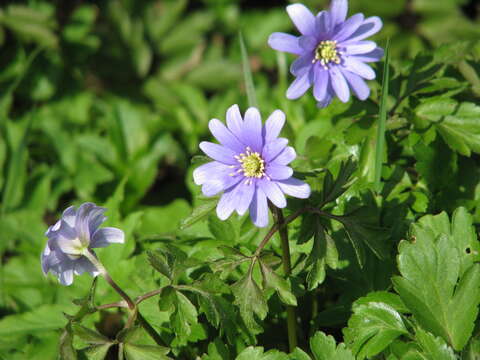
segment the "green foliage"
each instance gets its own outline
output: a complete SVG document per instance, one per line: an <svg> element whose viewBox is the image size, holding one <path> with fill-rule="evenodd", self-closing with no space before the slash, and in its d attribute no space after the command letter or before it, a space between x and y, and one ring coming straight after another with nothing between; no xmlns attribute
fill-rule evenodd
<svg viewBox="0 0 480 360"><path fill-rule="evenodd" d="M373 39L384 49L388 39L388 57L373 65L377 78L367 82L372 94L366 101L333 102L328 108L318 109L310 92L296 101L287 100L284 93L294 77L288 71L295 57L273 51L266 43L271 32L296 32L282 4L204 0L70 2L7 1L0 5L0 185L0 359L16 360L83 359L166 359L239 360L308 359L472 360L480 357L478 317L480 269L480 245L477 234L480 217L480 105L480 32L478 11L473 0L349 1L349 12L381 17L384 27ZM224 122L226 109L237 102L242 110L257 103L264 120L276 108L285 112L287 120L282 134L298 154L291 167L313 190L308 201L287 197L286 217L292 272L284 271L278 227L257 229L246 215L222 221L214 213L220 196L204 197L192 179L192 170L209 159L199 154L198 142L211 139L207 120L217 118ZM123 229L127 242L95 251L119 286L139 304L135 312L125 308L118 294L100 277L93 282L88 274L76 276L73 286L61 287L53 276L42 276L38 258L47 240L43 235L67 206L91 201L108 208L106 225ZM288 354L287 305L294 310L298 346ZM309 8L319 11L327 7L327 2L304 1Z"/></svg>

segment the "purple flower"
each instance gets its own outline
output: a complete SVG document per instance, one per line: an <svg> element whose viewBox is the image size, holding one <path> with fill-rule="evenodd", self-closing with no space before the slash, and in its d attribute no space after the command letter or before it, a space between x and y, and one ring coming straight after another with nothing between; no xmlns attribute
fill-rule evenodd
<svg viewBox="0 0 480 360"><path fill-rule="evenodd" d="M41 257L42 269L45 276L49 271L57 277L61 284L66 285L70 285L73 281L73 274L79 275L86 271L93 276L97 276L99 272L96 268L83 254L91 248L107 247L110 243L124 243L124 233L119 229L110 227L98 228L107 218L102 214L107 210L92 203L84 203L77 209L73 206L66 209L63 213L61 219L52 226L49 227L45 234L49 238Z"/></svg>
<svg viewBox="0 0 480 360"><path fill-rule="evenodd" d="M285 121L285 114L279 110L274 111L263 126L260 113L256 108L252 107L247 110L243 121L238 105L233 105L228 110L226 114L227 127L217 119L212 119L209 123L209 129L220 144L205 142L200 143L200 147L204 153L214 160L197 168L193 173L194 182L198 185L202 185L202 193L207 196L212 196L224 190L217 207L217 215L222 220L227 219L234 210L241 216L249 209L251 219L256 226L263 227L268 224L268 208L267 199L277 207L282 208L286 206L285 194L300 198L308 198L310 194L310 185L292 177L293 170L287 165L296 158L295 150L287 145L288 139L278 137Z"/></svg>
<svg viewBox="0 0 480 360"><path fill-rule="evenodd" d="M287 6L287 11L291 19L302 35L298 37L283 33L274 33L270 35L268 42L273 49L294 54L299 56L291 66L290 71L296 78L288 89L286 95L288 99L295 99L301 97L313 84L313 94L320 107L326 107L335 95L343 102L348 102L350 95L350 90L361 100L367 99L371 91L363 79L371 80L375 78L375 72L366 63L378 61L383 55L383 50L372 41L365 41L366 38L378 32L382 26L382 21L377 17L370 17L365 19L363 13L356 14L346 19L348 4L347 0L332 0L330 10L322 11L315 16L302 4L295 4Z"/></svg>

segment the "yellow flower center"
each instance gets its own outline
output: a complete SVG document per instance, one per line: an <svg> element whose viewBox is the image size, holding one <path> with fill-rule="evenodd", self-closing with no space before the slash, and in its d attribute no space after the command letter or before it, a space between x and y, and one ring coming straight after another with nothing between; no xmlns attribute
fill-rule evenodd
<svg viewBox="0 0 480 360"><path fill-rule="evenodd" d="M318 60L324 68L327 69L327 64L331 63L340 64L340 57L341 53L337 49L337 42L328 40L326 41L321 41L315 50L315 59L311 62L315 63Z"/></svg>
<svg viewBox="0 0 480 360"><path fill-rule="evenodd" d="M261 178L266 175L264 171L265 169L265 163L258 152L252 152L250 148L247 146L246 153L242 153L238 156L236 156L237 161L241 164L241 169L240 167L239 172L243 172L244 176L251 178Z"/></svg>

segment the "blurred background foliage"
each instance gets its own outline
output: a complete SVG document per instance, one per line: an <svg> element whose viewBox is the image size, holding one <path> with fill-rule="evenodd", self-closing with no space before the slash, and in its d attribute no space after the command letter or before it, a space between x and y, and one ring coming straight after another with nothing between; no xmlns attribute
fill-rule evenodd
<svg viewBox="0 0 480 360"><path fill-rule="evenodd" d="M38 259L46 240L42 235L64 207L90 200L108 207L109 223L123 227L130 242L115 254L101 253L107 264L123 264L111 272L129 289L148 288L141 257L125 260L159 237L212 236L220 226L214 220L179 234L177 223L190 214L198 190L191 182L191 157L199 153L198 142L209 137L207 123L210 118L224 119L226 108L237 102L243 110L247 106L242 77L238 31L242 31L249 52L260 108L264 117L278 107L286 112L289 126L284 130L301 155L296 166L306 171L327 166L335 169L352 153L360 160L359 176L369 184L373 162L372 141L379 83L370 81L373 96L367 102L343 104L337 101L325 110L317 109L311 95L294 102L286 100L285 91L291 79L287 69L293 58L271 50L267 45L268 35L275 31L295 32L285 12L287 1L191 0L161 0L51 1L34 0L28 1L3 1L0 10L0 240L0 316L23 313L23 325L15 329L11 323L0 322L0 354L8 354L7 359L40 359L55 358L59 333L49 331L65 324L60 311L69 312L72 298L84 296L91 280L84 275L69 289L43 279ZM462 204L475 214L475 221L480 221L479 198L480 111L477 105L480 95L480 4L474 0L351 0L349 13L362 12L367 16L378 15L384 20L384 29L374 38L381 46L390 38L392 74L388 144L389 163L383 174L389 186L384 205L393 208L405 202L411 219L427 212L451 211ZM406 224L396 224L394 211L385 219L401 237ZM329 5L325 0L306 0L304 4L317 11ZM455 115L451 127L437 125L437 119ZM100 286L103 301L115 300L115 295ZM9 350L24 349L16 358ZM377 77L381 80L381 66L377 66Z"/></svg>

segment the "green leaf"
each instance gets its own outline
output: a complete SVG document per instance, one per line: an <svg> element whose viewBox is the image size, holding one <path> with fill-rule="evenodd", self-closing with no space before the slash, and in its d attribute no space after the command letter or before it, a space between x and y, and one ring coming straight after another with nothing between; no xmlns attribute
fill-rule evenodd
<svg viewBox="0 0 480 360"><path fill-rule="evenodd" d="M26 334L32 334L44 332L46 331L59 329L65 326L66 320L62 314L63 307L59 305L43 305L29 312L5 316L0 321L0 336L20 336Z"/></svg>
<svg viewBox="0 0 480 360"><path fill-rule="evenodd" d="M124 349L126 360L162 360L171 359L166 355L169 351L169 349L163 347L151 345L138 345L130 343L126 343L124 346Z"/></svg>
<svg viewBox="0 0 480 360"><path fill-rule="evenodd" d="M105 359L109 349L112 345L112 343L104 343L106 344L96 345L92 345L84 349L82 349L83 354L85 355L88 360L101 360Z"/></svg>
<svg viewBox="0 0 480 360"><path fill-rule="evenodd" d="M188 217L181 221L180 225L180 229L183 230L191 226L209 215L215 208L219 198L213 197L206 200L199 205L194 208L192 212Z"/></svg>
<svg viewBox="0 0 480 360"><path fill-rule="evenodd" d="M241 31L239 37L242 59L242 65L245 85L248 99L248 103L250 107L254 107L258 108L258 103L256 98L256 94L251 71L249 58L244 40Z"/></svg>
<svg viewBox="0 0 480 360"><path fill-rule="evenodd" d="M354 313L348 323L348 327L344 329L345 340L359 360L367 357L371 357L378 354L382 351L395 339L401 335L408 334L408 332L400 314L393 308L385 303L377 302L370 302L365 305L355 305L353 311Z"/></svg>
<svg viewBox="0 0 480 360"><path fill-rule="evenodd" d="M319 223L317 219L317 224L315 224L315 232L312 249L306 261L305 266L306 268L311 267L307 275L308 290L312 290L318 287L325 279L325 268L327 264L331 269L336 269L338 265L338 252L334 241L331 237Z"/></svg>
<svg viewBox="0 0 480 360"><path fill-rule="evenodd" d="M253 333L257 333L261 331L261 329L254 317L256 314L261 321L266 317L268 310L268 306L261 290L257 284L253 279L252 274L252 270L251 268L247 274L246 274L232 286L232 291L235 297L235 304L239 307L240 313L248 329L250 329Z"/></svg>
<svg viewBox="0 0 480 360"><path fill-rule="evenodd" d="M351 157L346 161L341 163L337 178L334 180L332 174L327 170L324 180L323 185L323 198L322 205L333 201L342 195L352 184L356 180L355 178L351 179L352 174L356 171L357 165L355 161Z"/></svg>
<svg viewBox="0 0 480 360"><path fill-rule="evenodd" d="M382 92L380 100L379 115L377 130L375 154L375 187L378 193L380 191L381 183L382 166L384 154L385 140L385 131L387 116L387 101L389 89L389 83L390 79L389 74L389 38L387 41L385 48L382 87Z"/></svg>
<svg viewBox="0 0 480 360"><path fill-rule="evenodd" d="M337 346L335 340L332 336L328 336L322 332L317 331L314 336L310 338L310 347L313 354L315 360L354 360L355 358L350 350L345 347L345 344L342 343ZM302 360L302 358L297 359Z"/></svg>
<svg viewBox="0 0 480 360"><path fill-rule="evenodd" d="M61 358L65 360L77 360L77 354L73 346L73 337L69 329L65 329L60 337L59 350Z"/></svg>
<svg viewBox="0 0 480 360"><path fill-rule="evenodd" d="M220 241L232 243L236 242L238 237L236 228L235 228L230 219L223 221L219 219L217 215L211 215L208 219L208 227L210 231L215 238Z"/></svg>
<svg viewBox="0 0 480 360"><path fill-rule="evenodd" d="M173 276L172 271L169 265L163 255L163 254L157 251L155 252L151 251L147 251L148 260L152 267L165 276L169 279L172 280Z"/></svg>
<svg viewBox="0 0 480 360"><path fill-rule="evenodd" d="M84 341L90 344L94 345L98 345L108 343L110 343L110 340L106 337L95 331L85 327L82 325L77 323L73 323L71 326L74 335L77 336Z"/></svg>
<svg viewBox="0 0 480 360"><path fill-rule="evenodd" d="M378 291L374 292L371 292L355 301L355 305L366 305L372 302L377 302L383 303L391 307L400 313L409 313L409 309L405 305L399 296L399 295L385 291Z"/></svg>
<svg viewBox="0 0 480 360"><path fill-rule="evenodd" d="M249 346L242 351L235 359L238 360L288 360L288 355L277 350L270 350L265 353L263 347L257 347Z"/></svg>
<svg viewBox="0 0 480 360"><path fill-rule="evenodd" d="M480 264L472 264L468 254L459 250L457 241L464 246L472 241L470 221L464 210L458 209L455 216L457 224L452 224L458 236L451 236L448 217L444 214L422 218L419 223L412 226L413 242L402 241L399 246L398 265L401 275L392 279L395 288L422 328L444 338L455 350L460 350L464 347L472 333L480 299L480 290L477 285L480 280Z"/></svg>
<svg viewBox="0 0 480 360"><path fill-rule="evenodd" d="M291 287L289 281L283 278L278 275L269 267L263 262L259 261L260 266L263 278L263 288L266 289L271 288L278 292L278 294L283 303L288 305L297 306L297 301L295 295L291 291Z"/></svg>
<svg viewBox="0 0 480 360"><path fill-rule="evenodd" d="M418 329L415 336L419 344L423 350L425 355L428 360L456 360L457 358L454 352L445 342L441 337L437 337L421 329Z"/></svg>
<svg viewBox="0 0 480 360"><path fill-rule="evenodd" d="M421 120L430 122L435 127L449 147L463 155L468 156L473 152L480 153L480 125L477 120L480 115L480 106L467 102L459 103L453 99L445 98L432 98L422 103L415 109L415 113Z"/></svg>

